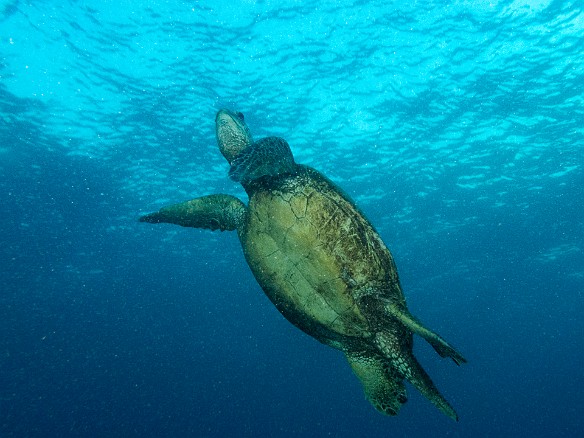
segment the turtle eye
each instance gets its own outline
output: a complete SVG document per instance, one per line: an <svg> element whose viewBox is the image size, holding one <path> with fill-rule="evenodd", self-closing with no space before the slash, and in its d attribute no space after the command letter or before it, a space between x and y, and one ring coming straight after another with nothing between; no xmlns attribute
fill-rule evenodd
<svg viewBox="0 0 584 438"><path fill-rule="evenodd" d="M235 113L238 118L242 121L244 121L244 117L243 113L239 112L237 112Z"/></svg>

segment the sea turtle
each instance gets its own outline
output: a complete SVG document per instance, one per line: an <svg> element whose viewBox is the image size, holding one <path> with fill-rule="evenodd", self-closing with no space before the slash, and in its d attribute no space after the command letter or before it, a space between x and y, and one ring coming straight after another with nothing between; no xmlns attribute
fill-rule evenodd
<svg viewBox="0 0 584 438"><path fill-rule="evenodd" d="M289 146L285 140L272 136L254 142L242 114L223 109L216 115L216 133L220 150L231 166L228 176L242 184L249 197L249 205L230 195L216 194L169 206L140 218L141 222L177 224L181 226L217 230L237 230L246 260L259 284L278 310L293 324L319 341L344 352L354 372L361 381L367 398L382 413L395 416L407 399L403 379L407 380L446 415L457 421L457 414L436 388L413 354L413 332L426 339L442 357L451 357L457 365L467 360L438 335L426 328L408 312L392 256L374 228L348 196L332 182L316 170L295 162Z"/></svg>

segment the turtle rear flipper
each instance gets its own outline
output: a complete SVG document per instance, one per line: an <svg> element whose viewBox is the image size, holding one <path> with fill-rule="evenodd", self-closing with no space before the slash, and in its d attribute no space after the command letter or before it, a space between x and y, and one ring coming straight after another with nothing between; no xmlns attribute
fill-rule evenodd
<svg viewBox="0 0 584 438"><path fill-rule="evenodd" d="M429 342L438 354L442 357L449 357L458 365L468 362L465 358L449 344L439 335L423 326L421 323L406 310L400 309L394 304L387 302L385 308L392 317L396 318L410 330L422 337L428 342Z"/></svg>
<svg viewBox="0 0 584 438"><path fill-rule="evenodd" d="M395 373L392 373L385 359L373 353L363 352L346 352L346 356L349 363L355 374L360 380L363 386L366 397L375 408L382 413L393 416L397 415L401 407L407 400L406 392L402 377L398 377Z"/></svg>
<svg viewBox="0 0 584 438"><path fill-rule="evenodd" d="M231 231L239 228L246 213L246 207L244 203L234 196L223 194L216 194L198 198L185 202L164 207L157 212L140 217L139 222L158 223L169 223L187 227L200 228L214 230Z"/></svg>
<svg viewBox="0 0 584 438"><path fill-rule="evenodd" d="M404 378L414 386L431 402L446 415L456 421L458 421L458 416L455 411L434 385L431 379L416 359L411 351L405 351L399 348L400 341L390 334L385 332L380 332L375 334L375 344L381 353L385 355L387 359L394 371L399 377Z"/></svg>

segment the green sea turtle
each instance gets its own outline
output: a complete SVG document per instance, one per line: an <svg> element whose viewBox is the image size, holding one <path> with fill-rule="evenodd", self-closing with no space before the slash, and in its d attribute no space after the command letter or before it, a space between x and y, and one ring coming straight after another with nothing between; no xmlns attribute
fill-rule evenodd
<svg viewBox="0 0 584 438"><path fill-rule="evenodd" d="M276 307L291 323L323 343L344 352L354 372L361 381L367 398L382 413L395 416L407 399L403 380L407 380L444 413L453 419L458 418L454 410L439 392L414 356L412 350L414 333L426 339L442 357L451 357L457 365L467 361L438 335L426 328L408 312L392 256L374 228L346 194L319 172L305 165L296 164L286 140L272 136L254 142L242 114L221 109L216 116L216 132L220 150L231 166L229 176L242 184L249 197L249 205L230 195L216 194L169 206L140 218L141 222L177 224L181 226L217 230L237 230L246 260L259 284Z"/></svg>

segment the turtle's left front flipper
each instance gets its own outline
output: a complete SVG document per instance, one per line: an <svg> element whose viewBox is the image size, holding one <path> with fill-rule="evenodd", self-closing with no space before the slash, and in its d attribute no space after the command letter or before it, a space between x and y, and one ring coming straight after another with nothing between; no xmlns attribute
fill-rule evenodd
<svg viewBox="0 0 584 438"><path fill-rule="evenodd" d="M467 360L438 334L428 329L406 310L400 309L394 304L387 302L385 308L391 316L398 320L410 330L422 337L428 342L429 342L438 354L442 357L449 357L458 365L460 365L467 362Z"/></svg>
<svg viewBox="0 0 584 438"><path fill-rule="evenodd" d="M185 202L168 206L161 209L157 212L140 217L139 222L158 223L169 223L187 227L200 228L213 230L230 231L237 229L243 222L246 212L246 207L244 203L234 196L223 194L216 194L198 198Z"/></svg>

